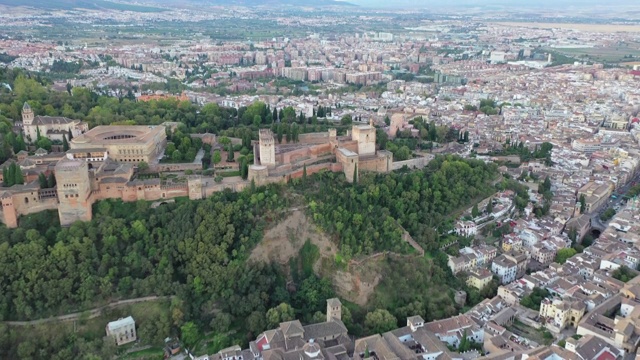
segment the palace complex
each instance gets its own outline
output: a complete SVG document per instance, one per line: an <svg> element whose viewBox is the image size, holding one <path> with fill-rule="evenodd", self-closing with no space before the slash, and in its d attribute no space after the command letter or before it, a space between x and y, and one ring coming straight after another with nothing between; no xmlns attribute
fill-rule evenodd
<svg viewBox="0 0 640 360"><path fill-rule="evenodd" d="M98 126L90 130L81 130L84 123L71 121L63 128L54 131L71 131L75 135L70 142L70 150L58 153L49 153L39 148L33 156L23 152L17 155L17 162L25 178L25 184L0 189L0 199L2 206L0 221L9 227L17 227L20 216L46 210L58 210L61 224L67 226L76 221L87 221L92 219L92 204L99 200L110 199L160 201L177 197L188 197L192 199L201 199L224 189L241 190L253 181L258 185L287 181L292 178L300 178L305 170L309 174L324 170L344 173L349 182L357 181L359 171L388 172L406 165L413 167L424 167L431 158L418 158L407 161L394 163L392 155L389 151L376 151L376 128L370 125L357 124L344 136L338 136L334 128L325 133L302 134L296 143L277 143L272 132L267 129L259 130L259 141L253 142L255 164L250 166L247 180L237 177L228 177L216 182L213 177L191 175L180 181L163 181L160 177L140 176L136 167L143 161L150 165L150 173L162 172L163 167L158 165L167 144L165 126ZM53 188L41 188L37 179L41 173L55 176L56 184ZM32 110L25 104L24 117L32 118ZM10 160L0 167L5 167L16 160Z"/></svg>

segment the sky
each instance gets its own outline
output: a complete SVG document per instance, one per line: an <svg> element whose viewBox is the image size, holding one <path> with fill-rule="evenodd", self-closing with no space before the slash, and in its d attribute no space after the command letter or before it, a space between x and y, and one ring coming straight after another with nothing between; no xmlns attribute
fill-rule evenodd
<svg viewBox="0 0 640 360"><path fill-rule="evenodd" d="M367 7L419 7L442 6L462 6L505 5L513 7L557 7L574 6L597 5L602 5L604 0L346 0L354 4ZM637 5L639 0L606 0L607 6L616 5Z"/></svg>

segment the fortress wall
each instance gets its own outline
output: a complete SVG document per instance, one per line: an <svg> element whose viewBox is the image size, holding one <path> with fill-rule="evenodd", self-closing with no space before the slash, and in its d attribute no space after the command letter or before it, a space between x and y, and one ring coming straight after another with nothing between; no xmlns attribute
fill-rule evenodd
<svg viewBox="0 0 640 360"><path fill-rule="evenodd" d="M396 170L400 169L404 166L406 165L407 167L411 169L415 168L417 169L421 169L427 166L429 162L434 158L432 157L422 157L420 158L416 158L404 161L394 162L393 161L392 170Z"/></svg>
<svg viewBox="0 0 640 360"><path fill-rule="evenodd" d="M331 143L326 142L321 144L320 144L302 148L287 152L276 155L276 164L280 165L277 167L288 165L297 162L306 158L309 159L313 159L322 156L331 154L333 147Z"/></svg>
<svg viewBox="0 0 640 360"><path fill-rule="evenodd" d="M289 164L298 160L302 158L307 158L312 156L311 152L309 148L302 148L296 150L284 153L278 155L282 155L281 159L282 160L276 163L280 164Z"/></svg>
<svg viewBox="0 0 640 360"><path fill-rule="evenodd" d="M124 202L133 202L138 200L137 189L134 187L123 186L125 187L122 191L122 197L121 197Z"/></svg>
<svg viewBox="0 0 640 360"><path fill-rule="evenodd" d="M202 170L202 163L179 163L175 164L163 163L158 163L160 164L151 165L149 169L150 172L168 172L175 171L196 170Z"/></svg>
<svg viewBox="0 0 640 360"><path fill-rule="evenodd" d="M388 171L387 157L374 157L376 158L360 159L358 166L358 171L384 172Z"/></svg>
<svg viewBox="0 0 640 360"><path fill-rule="evenodd" d="M55 198L51 198L47 199L44 199L37 202L31 202L26 206L22 206L16 209L17 211L17 215L19 216L31 214L47 210L56 210L58 207L58 200ZM15 205L15 199L14 202Z"/></svg>
<svg viewBox="0 0 640 360"><path fill-rule="evenodd" d="M61 225L64 226L70 225L77 221L90 221L92 218L92 212L91 210L92 200L90 195L87 199L83 200L72 198L67 199L64 203L60 203L58 207L58 211Z"/></svg>
<svg viewBox="0 0 640 360"><path fill-rule="evenodd" d="M299 143L306 144L317 144L326 143L330 140L329 132L321 132L317 133L312 133L300 134L298 137Z"/></svg>
<svg viewBox="0 0 640 360"><path fill-rule="evenodd" d="M331 154L332 150L333 147L331 143L322 143L324 144L317 145L310 148L310 152L315 156L319 156L324 155Z"/></svg>
<svg viewBox="0 0 640 360"><path fill-rule="evenodd" d="M157 191L153 191L148 193L145 192L146 200L157 200L167 198L181 197L185 197L189 196L188 186L185 185L184 187L175 187L165 188L161 190Z"/></svg>
<svg viewBox="0 0 640 360"><path fill-rule="evenodd" d="M203 185L205 198L206 197L212 196L213 193L223 191L227 189L234 191L241 191L245 188L251 184L247 181L242 181L240 177L237 177L238 181L232 182L213 183L209 182L205 188ZM235 179L233 178L226 178L229 179Z"/></svg>
<svg viewBox="0 0 640 360"><path fill-rule="evenodd" d="M98 189L93 192L94 199L97 201L100 200L115 198L124 198L123 191L118 187L125 187L125 185L121 183L110 183L108 184L100 183Z"/></svg>
<svg viewBox="0 0 640 360"><path fill-rule="evenodd" d="M340 164L326 163L321 164L308 166L306 169L307 171L307 177L315 173L319 172L323 170L335 171L333 165L338 165ZM287 178L297 179L302 177L304 171L303 167L290 173ZM340 165L340 171L342 170Z"/></svg>
<svg viewBox="0 0 640 360"><path fill-rule="evenodd" d="M16 216L15 215L9 214L7 214L7 218L5 218L5 212L13 211L14 210L4 209L4 207L0 213L0 223L4 224L7 228L13 228L17 227L17 218L15 222L11 219L6 219L10 217L12 218Z"/></svg>
<svg viewBox="0 0 640 360"><path fill-rule="evenodd" d="M338 147L343 148L345 148L353 152L357 153L358 149L358 146L357 141L346 141L344 142L340 142L338 145Z"/></svg>
<svg viewBox="0 0 640 360"><path fill-rule="evenodd" d="M157 200L163 198L162 195L162 190L160 185L150 185L148 186L143 186L142 197L144 197L139 200Z"/></svg>

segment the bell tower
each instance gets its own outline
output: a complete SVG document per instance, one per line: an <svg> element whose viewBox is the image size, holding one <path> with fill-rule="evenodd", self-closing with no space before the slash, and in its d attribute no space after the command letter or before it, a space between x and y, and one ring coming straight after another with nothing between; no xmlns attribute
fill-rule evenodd
<svg viewBox="0 0 640 360"><path fill-rule="evenodd" d="M34 120L34 114L30 106L27 102L25 102L22 109L22 118L23 126L31 126Z"/></svg>

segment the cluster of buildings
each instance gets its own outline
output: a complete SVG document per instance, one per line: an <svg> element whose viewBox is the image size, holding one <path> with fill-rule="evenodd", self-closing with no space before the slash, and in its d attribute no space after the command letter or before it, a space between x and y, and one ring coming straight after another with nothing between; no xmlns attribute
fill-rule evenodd
<svg viewBox="0 0 640 360"><path fill-rule="evenodd" d="M196 176L177 182L138 178L136 168L141 161L155 167L167 144L164 126L102 126L90 129L85 122L59 117L36 116L26 103L18 129L30 143L40 136L69 143L70 151L17 153L16 160L25 176L26 184L0 189L1 222L15 228L19 216L47 209L58 209L62 225L92 218L91 206L96 200L112 198L158 201L182 195L196 200L226 188L240 190L252 181L259 185L278 182L323 170L343 172L348 181L356 181L360 171L386 172L405 167L423 168L432 156L418 156L403 162L394 161L391 152L376 149L376 126L383 127L391 139L400 134L427 140L411 121L418 117L431 124L454 129L468 137L468 143L436 147L435 151L497 162L504 177L516 179L528 188L528 203L516 218L514 192L505 191L492 197L492 213L457 221L454 231L463 237L477 236L490 223L508 224L510 230L495 243L464 248L447 262L454 274L466 272L468 285L482 290L496 276L501 282L496 298L487 299L461 315L428 323L418 316L408 317L406 327L356 340L352 339L341 321L339 300L328 300L327 322L304 326L298 321L287 322L258 336L246 350L235 346L201 359L471 359L483 355L488 359L624 359L636 352L640 341L639 276L625 283L612 275L623 266L633 273L640 263L640 216L635 199L623 205L619 198L637 180L640 162L640 72L578 62L549 68L554 59L541 48L608 47L635 40L635 33L606 34L557 28L514 28L509 25L459 21L439 21L393 33L323 35L318 33L296 39L281 37L253 42L219 42L202 35L164 45L148 44L95 47L0 39L0 47L15 59L9 66L41 71L50 69L55 61L92 63L72 86L139 85L178 79L189 88L178 99L238 108L260 100L276 110L289 106L311 118L319 106L333 109L329 121L347 115L365 120L340 137L334 129L321 133L301 134L298 143L276 142L270 130L261 130L253 146L255 163L249 167L248 181L230 177L219 183L210 178ZM355 18L281 16L268 13L279 25L319 27L347 23ZM550 332L564 344L545 346L514 330L514 321ZM561 264L554 262L558 252L580 242L593 228L601 232L597 241ZM107 328L120 343L135 339L135 326L125 318ZM226 9L211 15L181 10L170 13L173 19L196 21L236 16ZM314 83L315 90L293 95L278 77ZM11 26L43 25L38 17L0 15ZM536 311L519 305L539 288L549 293ZM466 338L483 346L485 354L451 352ZM40 173L55 174L57 186L42 190L36 180ZM101 14L89 11L83 15L89 20L109 16L118 21L131 21L131 14ZM598 216L607 206L620 209L610 222L602 222ZM538 192L538 185L547 177L552 183L550 200ZM356 92L341 92L346 85L382 85ZM245 94L221 95L205 91L211 86ZM167 94L138 95L140 101L167 98ZM535 156L547 144L553 147L548 159ZM493 100L497 106L489 111L479 107L481 100ZM247 19L256 19L259 15L246 9L239 12ZM167 13L145 15L153 21L167 19ZM381 15L367 20L394 21ZM516 156L509 147L521 148ZM50 17L71 15L53 12Z"/></svg>
<svg viewBox="0 0 640 360"><path fill-rule="evenodd" d="M406 166L422 169L431 159L430 155L395 163L390 152L376 150L376 128L370 125L354 125L346 136L338 136L334 128L327 132L302 134L298 142L277 144L271 131L266 129L260 131L259 141L253 143L255 163L249 167L248 181L234 176L220 182L211 177L191 176L181 181L166 182L158 178L140 179L137 166L145 162L151 170L160 172L190 169L194 166L201 169L202 164L160 164L167 144L166 126L134 126L124 125L98 126L87 130L86 124L76 120L56 121L35 121L32 109L25 102L22 123L15 127L15 131L34 132L51 139L63 135L71 148L67 152L51 152L39 149L31 156L24 151L1 166L6 167L12 162L16 162L25 176L27 183L4 188L0 187L1 212L0 221L9 227L17 227L20 216L51 209L58 209L61 225L69 225L76 221L87 221L92 219L92 204L99 200L115 198L131 201L143 200L158 201L183 196L192 199L201 199L224 189L241 190L253 181L258 185L276 182L285 182L291 178L301 177L305 171L309 174L324 170L344 173L349 182L357 181L360 172L386 172ZM40 174L55 176L56 186L43 189L38 181ZM52 122L55 128L48 127Z"/></svg>
<svg viewBox="0 0 640 360"><path fill-rule="evenodd" d="M300 359L352 360L381 359L471 359L479 356L478 351L469 351L463 354L459 354L450 350L459 346L463 338L475 343L483 343L485 331L466 315L440 321L426 322L419 316L411 316L407 318L406 326L381 334L377 334L362 338L355 338L349 335L347 329L341 319L341 309L342 305L337 298L327 300L327 318L325 322L303 326L298 320L280 323L277 328L263 332L255 340L250 342L248 349L242 349L238 346L227 348L213 354L196 357L194 360L256 359L273 360Z"/></svg>

